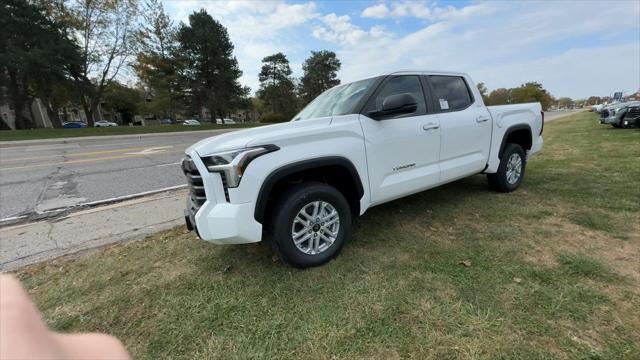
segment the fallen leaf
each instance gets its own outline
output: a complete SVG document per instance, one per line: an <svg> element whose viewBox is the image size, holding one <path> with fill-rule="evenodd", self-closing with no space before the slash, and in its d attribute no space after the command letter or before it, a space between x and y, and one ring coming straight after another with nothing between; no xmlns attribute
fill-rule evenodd
<svg viewBox="0 0 640 360"><path fill-rule="evenodd" d="M522 281L522 279L517 277L515 277L513 278L514 282L519 283L523 282Z"/></svg>
<svg viewBox="0 0 640 360"><path fill-rule="evenodd" d="M466 267L470 267L472 266L472 262L469 260L465 260L458 262Z"/></svg>

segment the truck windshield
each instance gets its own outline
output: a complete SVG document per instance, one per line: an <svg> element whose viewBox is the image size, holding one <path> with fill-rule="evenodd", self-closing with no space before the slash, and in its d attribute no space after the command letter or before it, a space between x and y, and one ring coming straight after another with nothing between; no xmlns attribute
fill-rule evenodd
<svg viewBox="0 0 640 360"><path fill-rule="evenodd" d="M351 114L355 111L355 107L375 81L375 77L347 84L338 86L325 91L317 97L295 116L292 121L300 121L314 118L330 116Z"/></svg>

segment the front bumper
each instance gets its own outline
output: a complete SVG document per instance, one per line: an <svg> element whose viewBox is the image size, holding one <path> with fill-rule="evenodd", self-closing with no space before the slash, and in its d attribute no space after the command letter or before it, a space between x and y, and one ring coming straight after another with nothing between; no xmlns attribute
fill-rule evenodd
<svg viewBox="0 0 640 360"><path fill-rule="evenodd" d="M262 225L254 219L255 203L245 203L235 204L229 201L221 175L217 173L210 173L200 159L198 154L193 151L188 154L197 169L202 180L206 199L195 195L201 195L201 190L194 191L192 181L190 181L190 192L186 202L185 221L189 230L194 230L201 239L216 244L238 244L260 242L262 235Z"/></svg>
<svg viewBox="0 0 640 360"><path fill-rule="evenodd" d="M611 116L611 117L604 118L600 118L600 124L617 124L621 121L620 120L619 118L615 116Z"/></svg>

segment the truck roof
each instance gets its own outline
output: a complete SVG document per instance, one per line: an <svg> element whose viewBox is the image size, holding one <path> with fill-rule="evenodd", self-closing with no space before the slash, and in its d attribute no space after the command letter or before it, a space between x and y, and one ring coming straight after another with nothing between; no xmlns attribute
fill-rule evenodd
<svg viewBox="0 0 640 360"><path fill-rule="evenodd" d="M413 69L409 70L401 70L390 73L386 75L443 75L458 76L462 76L469 77L467 73L449 71L431 70L420 70Z"/></svg>

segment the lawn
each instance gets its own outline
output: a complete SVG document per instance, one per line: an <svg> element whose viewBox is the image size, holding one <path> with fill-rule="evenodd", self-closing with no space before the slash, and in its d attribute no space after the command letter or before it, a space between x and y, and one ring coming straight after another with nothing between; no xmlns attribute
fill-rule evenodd
<svg viewBox="0 0 640 360"><path fill-rule="evenodd" d="M337 259L322 267L303 271L290 268L272 256L267 244L220 247L201 241L181 227L131 243L75 259L54 261L17 272L52 328L61 331L100 331L118 336L136 358L415 358L578 358L637 359L640 346L640 132L598 125L594 114L584 112L547 124L543 153L529 161L525 183L516 193L502 194L489 191L484 177L479 175L369 210L354 223L354 237Z"/></svg>
<svg viewBox="0 0 640 360"><path fill-rule="evenodd" d="M56 138L115 135L158 133L210 130L219 129L253 127L263 125L258 123L245 123L222 125L207 123L203 123L199 126L167 125L137 126L123 126L113 127L58 129L49 128L25 130L4 130L0 131L0 141L9 141L28 140Z"/></svg>

